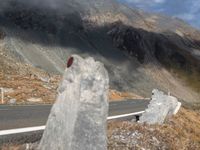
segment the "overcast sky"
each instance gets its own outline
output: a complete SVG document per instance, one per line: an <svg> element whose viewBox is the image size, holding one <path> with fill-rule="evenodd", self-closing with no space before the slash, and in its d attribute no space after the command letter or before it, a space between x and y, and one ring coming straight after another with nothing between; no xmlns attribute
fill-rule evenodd
<svg viewBox="0 0 200 150"><path fill-rule="evenodd" d="M129 4L129 6L131 5L142 9L148 11L156 12L168 15L177 17L182 19L186 21L195 27L199 28L200 30L200 0L118 0Z"/></svg>

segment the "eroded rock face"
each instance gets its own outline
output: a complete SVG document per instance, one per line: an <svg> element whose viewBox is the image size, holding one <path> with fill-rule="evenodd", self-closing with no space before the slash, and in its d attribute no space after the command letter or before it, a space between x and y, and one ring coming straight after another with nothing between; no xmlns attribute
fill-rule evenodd
<svg viewBox="0 0 200 150"><path fill-rule="evenodd" d="M169 117L177 113L180 108L181 104L182 103L178 102L177 98L174 97L169 95L166 95L162 92L158 90L153 90L152 95L152 99L148 107L145 111L145 112L140 119L139 123L157 124L161 124L165 122L166 117Z"/></svg>
<svg viewBox="0 0 200 150"><path fill-rule="evenodd" d="M58 90L58 96L57 100L52 109L49 117L43 137L39 146L39 149L44 150L85 150L102 150L107 149L106 126L106 122L108 110L108 97L109 81L108 74L103 65L99 62L95 62L93 58L84 59L76 55L73 56L73 61L70 67L65 70L63 81L61 83Z"/></svg>

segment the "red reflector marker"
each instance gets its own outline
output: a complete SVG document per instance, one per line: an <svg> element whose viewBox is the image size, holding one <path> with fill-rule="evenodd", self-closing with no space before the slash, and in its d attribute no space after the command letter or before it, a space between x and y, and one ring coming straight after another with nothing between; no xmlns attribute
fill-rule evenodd
<svg viewBox="0 0 200 150"><path fill-rule="evenodd" d="M71 57L68 59L67 66L67 68L70 68L72 66L74 59L75 58Z"/></svg>

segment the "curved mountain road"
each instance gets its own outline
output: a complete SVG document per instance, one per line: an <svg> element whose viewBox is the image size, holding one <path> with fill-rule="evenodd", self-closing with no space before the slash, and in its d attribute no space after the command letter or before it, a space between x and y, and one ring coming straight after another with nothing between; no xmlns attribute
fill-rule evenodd
<svg viewBox="0 0 200 150"><path fill-rule="evenodd" d="M0 106L0 131L5 130L21 128L32 127L37 126L41 126L45 125L52 106L53 105L44 105L16 106L7 106L4 105ZM148 100L127 100L125 101L115 102L111 102L109 106L109 117L114 116L128 114L144 111L147 106L149 102Z"/></svg>

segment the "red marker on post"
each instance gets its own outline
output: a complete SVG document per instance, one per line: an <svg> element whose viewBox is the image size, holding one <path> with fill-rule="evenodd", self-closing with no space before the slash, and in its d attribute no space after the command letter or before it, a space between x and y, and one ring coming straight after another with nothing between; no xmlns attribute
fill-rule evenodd
<svg viewBox="0 0 200 150"><path fill-rule="evenodd" d="M72 66L74 59L73 57L70 57L67 62L67 68L70 68Z"/></svg>

